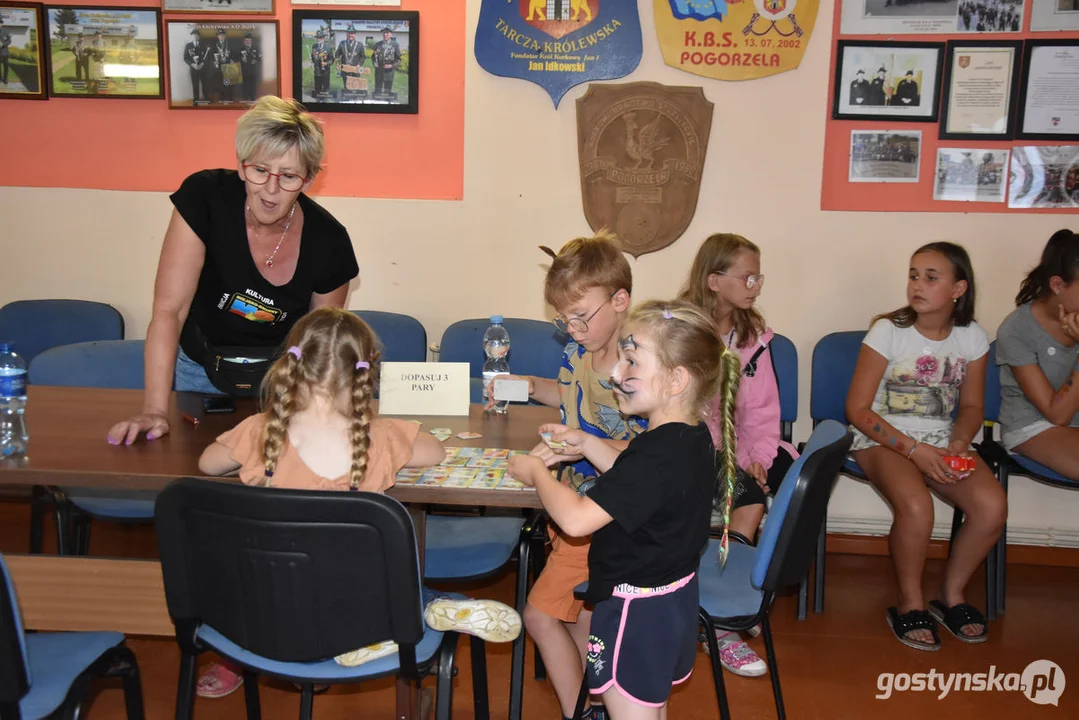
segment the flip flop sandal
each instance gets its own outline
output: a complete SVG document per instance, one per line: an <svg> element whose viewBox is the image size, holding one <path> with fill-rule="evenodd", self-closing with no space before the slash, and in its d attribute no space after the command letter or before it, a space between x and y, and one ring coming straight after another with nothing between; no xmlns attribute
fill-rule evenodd
<svg viewBox="0 0 1079 720"><path fill-rule="evenodd" d="M197 696L214 699L228 696L240 688L243 683L243 677L235 673L220 663L214 663L199 677L196 688Z"/></svg>
<svg viewBox="0 0 1079 720"><path fill-rule="evenodd" d="M988 639L988 623L983 614L976 608L966 603L962 603L949 607L939 600L934 600L929 603L929 613L960 641L971 644L983 643ZM964 625L981 624L982 632L977 635L967 635L962 630Z"/></svg>
<svg viewBox="0 0 1079 720"><path fill-rule="evenodd" d="M896 607L889 607L886 616L888 623L896 637L903 644L915 649L926 651L938 651L940 647L940 640L933 617L927 610L915 610L899 615ZM931 632L933 639L933 643L926 643L908 638L906 634L915 630L927 630Z"/></svg>
<svg viewBox="0 0 1079 720"><path fill-rule="evenodd" d="M492 600L461 600L439 599L428 604L424 613L425 621L430 628L440 632L453 631L465 634L474 635L487 642L498 643L512 642L520 635L522 627L521 618L514 609L502 603Z"/></svg>

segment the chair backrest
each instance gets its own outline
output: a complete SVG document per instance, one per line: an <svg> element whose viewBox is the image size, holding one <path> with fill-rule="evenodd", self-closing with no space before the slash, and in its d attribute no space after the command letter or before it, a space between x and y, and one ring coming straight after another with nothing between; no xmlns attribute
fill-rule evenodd
<svg viewBox="0 0 1079 720"><path fill-rule="evenodd" d="M551 378L557 377L564 348L569 338L559 332L551 322L517 318L504 318L504 326L510 336L511 347L508 359L512 374ZM471 377L482 377L482 369L485 358L482 345L483 334L490 325L489 318L478 318L458 321L449 326L442 336L439 360L445 362L469 362Z"/></svg>
<svg viewBox="0 0 1079 720"><path fill-rule="evenodd" d="M98 302L75 300L27 300L12 302L0 308L0 342L11 342L15 344L15 350L28 364L42 351L61 345L98 340L119 340L124 338L124 323L122 315L110 305Z"/></svg>
<svg viewBox="0 0 1079 720"><path fill-rule="evenodd" d="M773 501L757 545L757 556L752 573L753 584L766 592L798 583L805 578L814 555L818 536L826 517L829 498L838 473L842 466L854 437L846 426L833 420L825 420L815 427L801 455L790 468Z"/></svg>
<svg viewBox="0 0 1079 720"><path fill-rule="evenodd" d="M114 340L65 345L46 350L33 359L29 367L29 380L31 384L76 387L115 388L122 389L144 389L144 340Z"/></svg>
<svg viewBox="0 0 1079 720"><path fill-rule="evenodd" d="M853 376L865 331L835 332L825 336L817 343L813 351L811 373L811 400L810 415L814 422L831 419L844 424L848 422L845 409L846 398Z"/></svg>
<svg viewBox="0 0 1079 720"><path fill-rule="evenodd" d="M28 692L31 680L28 667L24 632L17 597L5 561L0 554L0 604L0 708L9 704L16 704Z"/></svg>
<svg viewBox="0 0 1079 720"><path fill-rule="evenodd" d="M994 340L990 345L987 357L985 384L984 411L984 421L997 423L1001 404L1001 384L1000 375L1001 369L996 364L996 341Z"/></svg>
<svg viewBox="0 0 1079 720"><path fill-rule="evenodd" d="M782 425L782 432L785 441L790 442L792 438L793 424L797 420L798 410L798 357L796 348L792 341L784 336L775 333L770 344L773 364L776 375L780 398L780 418Z"/></svg>
<svg viewBox="0 0 1079 720"><path fill-rule="evenodd" d="M355 310L354 313L360 317L373 329L381 344L381 360L393 362L422 362L426 361L427 345L427 338L424 326L416 319L408 315L381 311L369 311Z"/></svg>
<svg viewBox="0 0 1079 720"><path fill-rule="evenodd" d="M167 604L181 644L203 623L248 651L282 662L308 662L333 657L380 641L393 640L399 644L402 672L415 675L415 645L424 635L416 539L409 514L398 501L380 494L361 492L301 491L246 486L233 482L181 478L163 489L155 503L155 522Z"/></svg>

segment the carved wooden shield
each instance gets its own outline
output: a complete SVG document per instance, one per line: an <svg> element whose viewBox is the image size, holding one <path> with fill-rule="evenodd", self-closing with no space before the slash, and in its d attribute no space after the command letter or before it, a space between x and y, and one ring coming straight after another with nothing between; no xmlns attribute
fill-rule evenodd
<svg viewBox="0 0 1079 720"><path fill-rule="evenodd" d="M609 228L618 234L623 250L635 257L667 247L683 234L695 214L714 105L705 98L702 87L666 86L652 81L621 84L592 84L577 104L578 142L584 212L591 229Z"/></svg>

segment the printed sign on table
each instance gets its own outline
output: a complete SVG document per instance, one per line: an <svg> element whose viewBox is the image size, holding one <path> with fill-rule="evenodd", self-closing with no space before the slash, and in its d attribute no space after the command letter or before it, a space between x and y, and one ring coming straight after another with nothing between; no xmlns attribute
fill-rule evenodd
<svg viewBox="0 0 1079 720"><path fill-rule="evenodd" d="M492 74L527 80L545 88L557 107L564 94L572 87L589 81L621 78L632 72L640 62L642 51L641 26L636 2L619 0L483 0L475 41L475 53L478 64Z"/></svg>
<svg viewBox="0 0 1079 720"><path fill-rule="evenodd" d="M770 76L797 68L806 50L817 16L819 0L654 0L654 16L659 41L666 64L700 76L723 80L747 80Z"/></svg>

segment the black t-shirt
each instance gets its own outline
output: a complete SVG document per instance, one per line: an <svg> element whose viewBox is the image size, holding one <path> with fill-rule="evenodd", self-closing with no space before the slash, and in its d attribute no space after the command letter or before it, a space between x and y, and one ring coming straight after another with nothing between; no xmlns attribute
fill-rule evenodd
<svg viewBox="0 0 1079 720"><path fill-rule="evenodd" d="M210 343L222 346L257 347L276 347L283 342L294 323L310 309L312 293L330 293L358 275L358 266L347 230L319 205L301 193L297 199L305 216L295 274L288 283L279 287L271 284L260 274L249 248L245 222L246 187L237 172L230 170L205 170L189 176L171 198L178 212L206 246L205 259L187 321L196 325ZM198 348L188 348L185 334L184 351L193 357L198 357Z"/></svg>
<svg viewBox="0 0 1079 720"><path fill-rule="evenodd" d="M696 571L709 536L711 511L717 476L717 455L706 424L667 423L645 432L633 439L608 472L599 477L587 495L615 520L594 533L589 554L589 584L585 599L591 603L608 598L616 584L627 583L639 587L654 587L671 583Z"/></svg>

